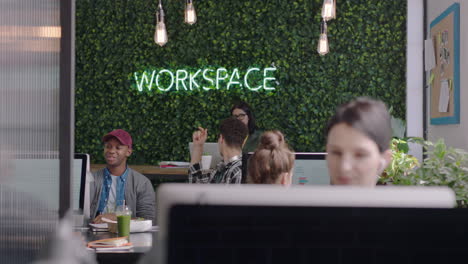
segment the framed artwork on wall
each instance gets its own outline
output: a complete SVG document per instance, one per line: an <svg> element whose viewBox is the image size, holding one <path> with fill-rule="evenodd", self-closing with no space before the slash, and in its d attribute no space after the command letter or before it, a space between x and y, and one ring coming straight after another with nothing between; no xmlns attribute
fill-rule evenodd
<svg viewBox="0 0 468 264"><path fill-rule="evenodd" d="M434 49L435 59L435 67L431 70L429 83L431 84L430 101L430 125L460 124L460 31L460 7L459 3L455 3L448 8L430 23L430 34Z"/></svg>

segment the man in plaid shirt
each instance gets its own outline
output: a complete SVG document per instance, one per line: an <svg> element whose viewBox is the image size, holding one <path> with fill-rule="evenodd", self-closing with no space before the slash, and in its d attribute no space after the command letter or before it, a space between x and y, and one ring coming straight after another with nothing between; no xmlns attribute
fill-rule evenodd
<svg viewBox="0 0 468 264"><path fill-rule="evenodd" d="M242 176L242 161L241 157L242 151L242 146L248 133L248 130L245 124L240 120L231 117L222 121L220 127L220 134L218 140L219 151L223 159L216 167L216 169L208 173L202 173L200 161L203 151L203 146L207 139L208 134L207 130L199 126L199 130L194 132L193 137L193 147L191 159L191 165L189 171L189 183L205 183L240 184Z"/></svg>

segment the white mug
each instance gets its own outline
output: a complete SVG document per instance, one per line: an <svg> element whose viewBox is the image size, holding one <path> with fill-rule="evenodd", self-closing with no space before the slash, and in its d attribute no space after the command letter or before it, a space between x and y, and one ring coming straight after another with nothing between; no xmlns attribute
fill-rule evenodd
<svg viewBox="0 0 468 264"><path fill-rule="evenodd" d="M210 168L212 157L211 155L203 155L201 161L201 166L202 170L209 170Z"/></svg>

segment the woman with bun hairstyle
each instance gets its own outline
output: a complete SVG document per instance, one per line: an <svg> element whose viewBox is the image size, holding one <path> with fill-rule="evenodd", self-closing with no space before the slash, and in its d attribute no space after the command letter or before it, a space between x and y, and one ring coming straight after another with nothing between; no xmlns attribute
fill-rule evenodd
<svg viewBox="0 0 468 264"><path fill-rule="evenodd" d="M256 149L259 143L261 135L262 135L263 131L258 129L256 125L255 117L251 108L246 102L241 101L234 104L231 109L231 115L237 119L243 122L248 128L249 132L245 141L242 148L243 153L252 152Z"/></svg>
<svg viewBox="0 0 468 264"><path fill-rule="evenodd" d="M294 152L290 149L285 141L283 134L279 131L267 131L261 136L259 145L254 154L250 158L248 162L248 183L265 184L280 184L286 186L292 185L291 184L295 157Z"/></svg>
<svg viewBox="0 0 468 264"><path fill-rule="evenodd" d="M354 185L368 187L375 187L379 176L390 162L392 157L390 146L392 135L390 120L390 116L386 106L383 102L364 97L360 97L341 106L337 109L335 114L330 120L326 129L327 141L326 145L327 157L327 163L332 185Z"/></svg>

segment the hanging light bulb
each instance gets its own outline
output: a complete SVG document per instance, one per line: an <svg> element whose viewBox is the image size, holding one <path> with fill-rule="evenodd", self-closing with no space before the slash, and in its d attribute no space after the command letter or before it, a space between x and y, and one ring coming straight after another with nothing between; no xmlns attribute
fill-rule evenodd
<svg viewBox="0 0 468 264"><path fill-rule="evenodd" d="M323 56L323 55L327 55L325 54L329 53L329 49L327 35L325 34L321 34L319 40L318 49L318 53Z"/></svg>
<svg viewBox="0 0 468 264"><path fill-rule="evenodd" d="M325 20L323 20L321 24L320 36L319 38L317 50L318 53L323 56L324 55L328 53L329 53L329 48L327 34L327 25Z"/></svg>
<svg viewBox="0 0 468 264"><path fill-rule="evenodd" d="M193 0L188 0L186 1L185 16L185 23L187 23L191 25L193 25L197 20L196 12L193 4Z"/></svg>
<svg viewBox="0 0 468 264"><path fill-rule="evenodd" d="M321 12L322 18L326 21L328 21L335 18L336 16L336 0L324 0L322 8L322 14Z"/></svg>
<svg viewBox="0 0 468 264"><path fill-rule="evenodd" d="M156 28L154 36L154 39L155 43L161 46L165 45L168 41L166 27L164 21L164 12L162 7L161 0L159 0L158 10L156 14Z"/></svg>

